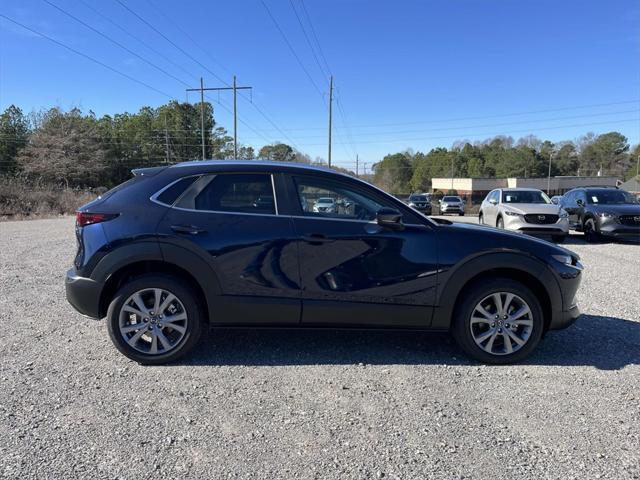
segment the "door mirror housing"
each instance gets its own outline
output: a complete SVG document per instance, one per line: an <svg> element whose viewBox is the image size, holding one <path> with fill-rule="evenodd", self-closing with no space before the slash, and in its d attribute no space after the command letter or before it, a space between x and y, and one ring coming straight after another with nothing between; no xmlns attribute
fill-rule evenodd
<svg viewBox="0 0 640 480"><path fill-rule="evenodd" d="M498 203L497 200L492 198L492 199L489 200L489 203L493 204L491 205L496 205Z"/></svg>
<svg viewBox="0 0 640 480"><path fill-rule="evenodd" d="M578 206L583 207L584 205L584 201L581 199L577 199L576 202Z"/></svg>
<svg viewBox="0 0 640 480"><path fill-rule="evenodd" d="M554 205L558 205L559 204L559 200L556 198L552 198L551 201Z"/></svg>
<svg viewBox="0 0 640 480"><path fill-rule="evenodd" d="M402 222L402 214L397 210L390 208L382 208L376 212L376 220L378 225L384 228L388 228L394 230L401 230L405 228Z"/></svg>

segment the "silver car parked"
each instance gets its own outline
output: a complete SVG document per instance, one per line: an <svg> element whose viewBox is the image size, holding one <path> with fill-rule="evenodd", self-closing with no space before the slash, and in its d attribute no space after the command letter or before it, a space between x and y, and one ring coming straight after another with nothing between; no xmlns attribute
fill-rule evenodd
<svg viewBox="0 0 640 480"><path fill-rule="evenodd" d="M463 216L465 212L465 204L461 197L457 196L444 196L441 200L439 210L441 215L448 214L457 214Z"/></svg>
<svg viewBox="0 0 640 480"><path fill-rule="evenodd" d="M479 214L479 223L535 235L551 235L553 242L562 243L565 239L569 232L568 214L560 206L553 204L545 193L537 189L514 188L512 189L497 189L490 192L482 203Z"/></svg>

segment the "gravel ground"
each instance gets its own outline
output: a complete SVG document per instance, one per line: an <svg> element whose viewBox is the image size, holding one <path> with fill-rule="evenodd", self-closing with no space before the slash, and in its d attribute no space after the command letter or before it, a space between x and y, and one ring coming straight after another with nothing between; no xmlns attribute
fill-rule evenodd
<svg viewBox="0 0 640 480"><path fill-rule="evenodd" d="M83 318L65 302L62 277L74 254L73 219L60 219L0 223L0 319L4 328L0 340L0 475L11 478L365 478L438 479L475 478L624 479L640 477L640 246L616 244L585 245L577 234L567 244L582 256L586 269L579 299L584 318L567 330L550 333L526 364L489 368L466 360L446 335L372 332L216 331L183 364L145 368L127 360L111 346L104 323Z"/></svg>

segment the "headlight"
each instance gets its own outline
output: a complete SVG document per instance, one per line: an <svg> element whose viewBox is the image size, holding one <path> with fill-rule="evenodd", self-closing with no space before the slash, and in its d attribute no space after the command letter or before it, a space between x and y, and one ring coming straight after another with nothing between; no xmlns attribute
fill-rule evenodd
<svg viewBox="0 0 640 480"><path fill-rule="evenodd" d="M561 255L552 255L552 259L553 258L557 261L565 265L572 266L573 264L573 259L571 255L559 254Z"/></svg>
<svg viewBox="0 0 640 480"><path fill-rule="evenodd" d="M509 216L520 216L520 214L516 212L505 210L504 213Z"/></svg>
<svg viewBox="0 0 640 480"><path fill-rule="evenodd" d="M412 202L410 202L409 205L411 207L415 207L415 204Z"/></svg>
<svg viewBox="0 0 640 480"><path fill-rule="evenodd" d="M613 213L607 212L599 212L598 215L603 218L614 218L617 216Z"/></svg>
<svg viewBox="0 0 640 480"><path fill-rule="evenodd" d="M559 218L568 218L569 215L568 214L565 210L561 210L559 214Z"/></svg>

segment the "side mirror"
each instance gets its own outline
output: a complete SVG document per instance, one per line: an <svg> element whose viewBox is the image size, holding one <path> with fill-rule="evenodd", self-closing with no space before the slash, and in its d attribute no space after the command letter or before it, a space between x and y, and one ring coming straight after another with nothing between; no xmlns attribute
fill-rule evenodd
<svg viewBox="0 0 640 480"><path fill-rule="evenodd" d="M376 220L378 225L384 228L388 228L394 230L401 230L405 228L402 222L402 214L397 210L390 208L382 208L376 212Z"/></svg>
<svg viewBox="0 0 640 480"><path fill-rule="evenodd" d="M551 201L554 205L558 205L559 203L558 199L556 198L552 198Z"/></svg>
<svg viewBox="0 0 640 480"><path fill-rule="evenodd" d="M497 200L493 199L490 199L489 202L490 203L493 205L496 205L497 204Z"/></svg>
<svg viewBox="0 0 640 480"><path fill-rule="evenodd" d="M581 199L577 199L576 201L577 205L581 207L584 206L584 201Z"/></svg>

